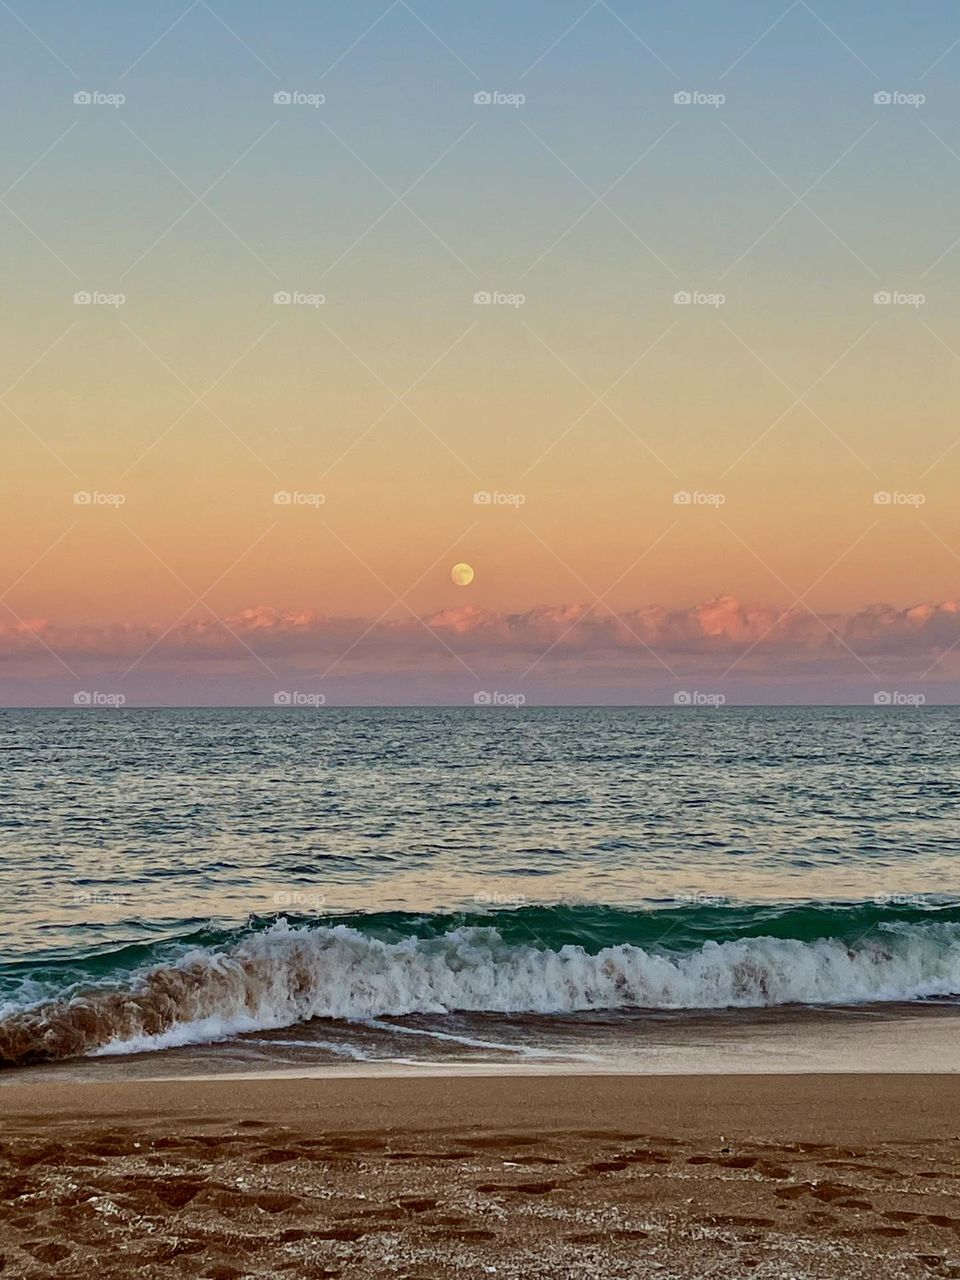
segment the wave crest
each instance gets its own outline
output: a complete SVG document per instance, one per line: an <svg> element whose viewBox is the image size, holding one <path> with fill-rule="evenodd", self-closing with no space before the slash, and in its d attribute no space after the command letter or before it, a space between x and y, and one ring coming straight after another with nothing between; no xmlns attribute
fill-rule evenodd
<svg viewBox="0 0 960 1280"><path fill-rule="evenodd" d="M682 1009L750 1008L792 1004L844 1004L956 995L960 990L960 926L953 924L891 926L881 935L852 944L831 937L809 941L764 937L705 943L696 950L676 955L622 942L591 953L571 943L552 950L505 941L496 927L457 927L437 937L383 941L344 925L318 928L292 927L284 920L225 949L194 949L172 962L129 973L126 977L26 1007L9 1009L0 1017L0 1065L15 1066L106 1052L133 1052L206 1042L247 1031L277 1029L315 1018L355 1019L453 1011L554 1014L619 1008Z"/></svg>

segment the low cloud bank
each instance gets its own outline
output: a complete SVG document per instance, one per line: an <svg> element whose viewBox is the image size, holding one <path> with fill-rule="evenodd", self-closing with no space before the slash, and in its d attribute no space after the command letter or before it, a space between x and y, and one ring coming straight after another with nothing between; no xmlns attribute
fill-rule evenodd
<svg viewBox="0 0 960 1280"><path fill-rule="evenodd" d="M413 666L422 671L445 672L463 662L521 672L535 661L541 671L572 666L579 672L662 668L723 672L733 663L755 674L798 676L873 664L921 675L940 659L960 658L960 601L916 604L904 609L880 604L850 614L814 614L799 606L787 609L720 596L681 610L653 605L614 614L574 603L511 613L466 606L416 617L395 611L388 619L337 618L319 612L253 608L220 618L198 616L168 628L163 625L68 626L38 618L0 625L0 665L8 674L22 666L33 673L58 666L58 658L73 665L116 668L136 662L140 670L188 670L199 673L263 660L315 672L336 661L339 673L384 672ZM948 674L942 661L938 674Z"/></svg>

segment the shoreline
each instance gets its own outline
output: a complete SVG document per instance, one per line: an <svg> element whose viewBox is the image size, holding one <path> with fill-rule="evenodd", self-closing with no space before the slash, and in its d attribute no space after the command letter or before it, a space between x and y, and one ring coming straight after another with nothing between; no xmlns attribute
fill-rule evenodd
<svg viewBox="0 0 960 1280"><path fill-rule="evenodd" d="M752 1075L949 1074L960 1071L960 1006L940 1004L851 1006L706 1012L601 1020L491 1018L413 1018L373 1024L319 1020L286 1028L161 1049L106 1052L0 1070L0 1095L17 1084L166 1080L463 1076L563 1077Z"/></svg>
<svg viewBox="0 0 960 1280"><path fill-rule="evenodd" d="M93 1266L104 1276L283 1277L481 1277L552 1280L597 1273L611 1280L662 1277L908 1278L959 1275L960 1074L584 1075L498 1075L318 1077L14 1084L0 1089L0 1217L6 1275L82 1276Z"/></svg>

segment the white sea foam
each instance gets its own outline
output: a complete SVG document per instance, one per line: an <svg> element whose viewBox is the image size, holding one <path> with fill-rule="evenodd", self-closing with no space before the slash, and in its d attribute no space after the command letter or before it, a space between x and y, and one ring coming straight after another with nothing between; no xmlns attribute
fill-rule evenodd
<svg viewBox="0 0 960 1280"><path fill-rule="evenodd" d="M122 987L101 988L8 1013L0 1021L0 1062L13 1064L95 1053L127 1053L216 1040L244 1032L277 1029L315 1018L370 1019L386 1015L475 1011L546 1014L624 1008L679 1009L752 1008L792 1004L842 1004L956 995L960 990L960 924L882 926L854 945L831 938L806 942L766 937L707 943L691 953L652 952L629 944L606 947L593 956L574 944L551 950L505 942L494 928L461 927L437 938L384 942L345 926L305 929L279 922L267 931L251 935L229 950L191 950L172 963L133 973Z"/></svg>
<svg viewBox="0 0 960 1280"><path fill-rule="evenodd" d="M568 1057L569 1055L525 1045L509 1044L487 1040L425 1028L404 1026L397 1023L388 1023L375 1019L368 1019L364 1021L365 1026L395 1034L413 1035L463 1045L469 1047L488 1049L497 1052L514 1053L524 1057L541 1058Z"/></svg>

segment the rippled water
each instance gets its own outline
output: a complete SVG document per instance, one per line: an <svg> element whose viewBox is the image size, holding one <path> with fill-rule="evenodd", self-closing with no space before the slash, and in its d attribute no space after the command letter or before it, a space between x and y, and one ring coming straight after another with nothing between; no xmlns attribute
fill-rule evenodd
<svg viewBox="0 0 960 1280"><path fill-rule="evenodd" d="M464 1013L570 1014L594 1009L691 1008L952 997L960 987L960 930L956 870L960 836L960 717L955 709L320 709L6 711L0 714L1 1044L64 1043L70 1053L100 1051L105 1043L153 1048L309 1023L315 1040L325 1019L371 1019ZM134 992L140 1003L122 1025L114 1008ZM77 1020L100 1027L78 1040Z"/></svg>

